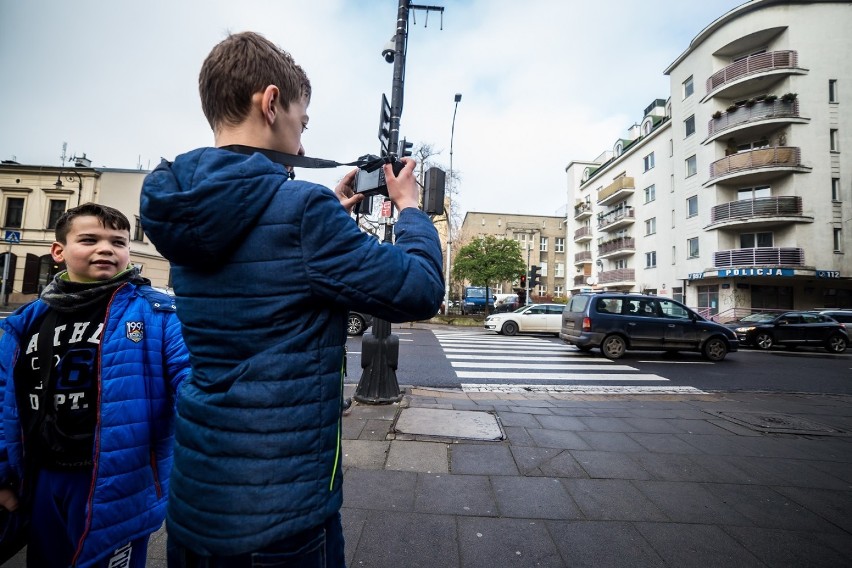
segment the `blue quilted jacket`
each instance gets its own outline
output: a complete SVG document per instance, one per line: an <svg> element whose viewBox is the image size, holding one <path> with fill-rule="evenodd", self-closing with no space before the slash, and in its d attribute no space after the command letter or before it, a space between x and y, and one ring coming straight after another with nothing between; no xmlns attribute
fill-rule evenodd
<svg viewBox="0 0 852 568"><path fill-rule="evenodd" d="M167 520L169 535L201 555L229 556L252 551L316 525L338 511L342 503L340 449L342 374L348 308L357 309L394 322L424 319L436 314L443 294L442 261L438 235L428 216L416 209L403 209L396 226L396 245L384 244L361 232L329 189L312 183L288 180L286 170L258 153L250 156L204 147L159 165L144 181L141 199L142 224L157 250L172 262L172 282L193 370L178 400L175 458Z"/></svg>
<svg viewBox="0 0 852 568"><path fill-rule="evenodd" d="M172 298L149 287L126 283L115 292L109 306L100 348L98 414L95 436L93 481L88 499L86 532L76 551L74 567L89 567L124 543L158 530L164 520L172 460L175 392L189 372L188 358ZM23 465L22 429L15 401L14 368L20 347L20 340L49 308L40 299L20 308L3 322L0 343L0 393L3 399L0 445L0 482L12 484L22 495ZM126 322L144 322L144 340L137 342L128 337Z"/></svg>

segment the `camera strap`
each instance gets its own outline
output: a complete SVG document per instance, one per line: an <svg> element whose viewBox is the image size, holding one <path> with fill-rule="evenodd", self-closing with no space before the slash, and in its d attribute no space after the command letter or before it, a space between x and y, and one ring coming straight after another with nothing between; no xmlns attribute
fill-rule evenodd
<svg viewBox="0 0 852 568"><path fill-rule="evenodd" d="M372 172L384 164L393 162L391 158L384 158L373 155L365 155L354 161L345 163L330 160L290 154L263 148L234 144L220 147L220 149L251 156L255 153L259 153L276 163L291 167L300 167L313 169L338 167L343 166L355 166L368 172ZM291 170L289 179L294 179L295 175Z"/></svg>

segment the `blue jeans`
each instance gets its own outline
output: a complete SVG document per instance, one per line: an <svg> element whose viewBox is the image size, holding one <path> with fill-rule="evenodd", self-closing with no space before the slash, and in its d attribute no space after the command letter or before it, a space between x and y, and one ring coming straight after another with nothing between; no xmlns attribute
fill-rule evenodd
<svg viewBox="0 0 852 568"><path fill-rule="evenodd" d="M345 568L344 543L340 513L335 513L322 524L272 544L260 550L235 556L220 557L202 556L194 553L169 535L167 547L168 568Z"/></svg>

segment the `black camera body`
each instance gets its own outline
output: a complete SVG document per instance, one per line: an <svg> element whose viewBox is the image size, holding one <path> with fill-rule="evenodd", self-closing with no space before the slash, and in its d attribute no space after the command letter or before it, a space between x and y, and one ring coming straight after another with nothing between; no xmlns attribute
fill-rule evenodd
<svg viewBox="0 0 852 568"><path fill-rule="evenodd" d="M387 185L383 167L382 166L386 163L385 159L373 156L365 156L360 159L368 159L367 163L360 167L355 180L355 193L362 194L368 197L379 194L388 196ZM400 161L395 160L391 162L394 174L397 175L403 170L404 164Z"/></svg>

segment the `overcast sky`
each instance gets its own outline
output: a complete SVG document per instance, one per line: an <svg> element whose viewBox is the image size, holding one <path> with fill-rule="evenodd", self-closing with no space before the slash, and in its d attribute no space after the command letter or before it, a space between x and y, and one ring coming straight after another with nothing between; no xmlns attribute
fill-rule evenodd
<svg viewBox="0 0 852 568"><path fill-rule="evenodd" d="M391 98L392 68L380 53L395 31L398 0L0 0L0 159L35 165L61 166L62 144L67 141L67 156L86 154L94 167L148 169L195 147L211 145L214 139L200 108L197 90L198 71L209 50L230 32L257 31L287 50L307 72L313 87L310 127L302 139L308 155L347 163L366 153L378 153L378 116L382 92ZM454 93L461 93L453 143L453 167L460 177L457 210L552 215L564 210L566 199L565 167L572 160L589 160L613 146L654 98L668 98L671 86L663 71L704 27L743 1L727 0L637 2L633 0L431 0L414 4L445 6L443 15L417 11L411 15L401 132L408 140L432 145L437 163L448 169ZM333 186L347 169L297 171L297 177Z"/></svg>

